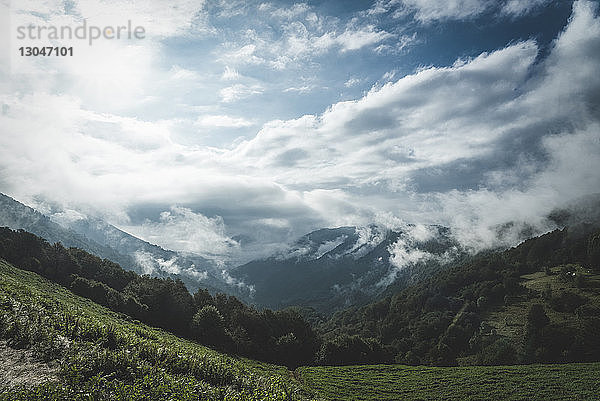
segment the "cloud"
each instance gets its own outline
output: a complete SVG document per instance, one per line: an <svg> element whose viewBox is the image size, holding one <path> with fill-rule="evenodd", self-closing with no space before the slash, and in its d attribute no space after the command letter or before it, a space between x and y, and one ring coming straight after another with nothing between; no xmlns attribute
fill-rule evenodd
<svg viewBox="0 0 600 401"><path fill-rule="evenodd" d="M213 259L217 256L225 255L231 252L230 248L240 247L236 242L227 236L223 220L220 216L210 218L186 208L176 206L172 206L169 211L162 211L158 221L146 221L137 226L125 227L127 231L158 245L168 249L191 252L199 255L208 259Z"/></svg>
<svg viewBox="0 0 600 401"><path fill-rule="evenodd" d="M171 67L171 69L172 79L177 80L194 80L198 79L198 73L194 71L183 68L179 66L175 65Z"/></svg>
<svg viewBox="0 0 600 401"><path fill-rule="evenodd" d="M358 85L361 81L360 79L356 78L349 78L344 84L344 86L348 88Z"/></svg>
<svg viewBox="0 0 600 401"><path fill-rule="evenodd" d="M259 6L260 11L270 11L272 17L284 19L288 20L294 18L298 17L300 15L304 14L310 10L310 7L305 3L296 3L289 7L282 7L278 8L272 4L264 3Z"/></svg>
<svg viewBox="0 0 600 401"><path fill-rule="evenodd" d="M208 271L198 271L193 263L190 267L186 268L181 267L177 262L177 257L168 260L154 257L151 253L140 250L134 253L133 256L136 262L141 268L143 274L154 275L161 275L165 274L174 275L181 275L190 277L198 281L206 280L208 277Z"/></svg>
<svg viewBox="0 0 600 401"><path fill-rule="evenodd" d="M422 22L428 22L445 19L460 19L469 18L481 14L494 3L489 0L450 0L441 2L434 0L402 0L403 5L407 11L414 12L414 18Z"/></svg>
<svg viewBox="0 0 600 401"><path fill-rule="evenodd" d="M236 38L223 44L215 54L220 61L229 65L261 65L277 70L283 70L289 68L307 68L306 63L331 52L345 53L370 48L374 49L378 46L391 41L397 36L359 18L353 18L346 22L318 13L304 3L296 4L290 7L278 7L270 3L264 3L257 7L259 11L266 14L272 25L262 30L258 30L254 27L240 30ZM399 41L404 48L410 42L409 38L402 36ZM389 47L378 47L379 51L384 52Z"/></svg>
<svg viewBox="0 0 600 401"><path fill-rule="evenodd" d="M145 27L149 36L171 36L188 32L192 29L198 33L206 34L212 32L212 27L206 23L204 9L205 1L183 0L167 4L158 0L123 2L116 0L87 0L74 3L76 8L71 12L79 14L84 18L88 18L90 23L97 21L103 25L116 25L116 21L121 21L129 19ZM39 5L28 3L28 9L39 11ZM53 11L64 10L62 1Z"/></svg>
<svg viewBox="0 0 600 401"><path fill-rule="evenodd" d="M311 92L316 87L313 85L303 85L305 86L295 87L290 87L283 90L284 93L289 92L295 92L300 93L302 94Z"/></svg>
<svg viewBox="0 0 600 401"><path fill-rule="evenodd" d="M249 285L239 279L232 276L231 276L227 270L223 269L221 272L222 279L229 285L238 287L240 289L248 291L249 296L252 297L255 292L255 286L253 285Z"/></svg>
<svg viewBox="0 0 600 401"><path fill-rule="evenodd" d="M221 89L220 92L222 102L229 103L233 102L249 97L253 95L261 94L263 92L263 88L258 85L253 85L249 86L244 84L237 84Z"/></svg>
<svg viewBox="0 0 600 401"><path fill-rule="evenodd" d="M383 42L387 39L391 38L395 36L382 30L378 30L372 25L368 25L363 27L358 30L354 30L348 29L336 37L335 41L340 47L342 52L357 50L367 46Z"/></svg>
<svg viewBox="0 0 600 401"><path fill-rule="evenodd" d="M553 0L530 0L526 1L520 0L509 0L502 6L501 13L515 17L519 17L529 13L546 5Z"/></svg>
<svg viewBox="0 0 600 401"><path fill-rule="evenodd" d="M361 212L350 206L370 202L395 213L402 208L417 208L416 213L404 215L413 220L421 216L459 228L461 235L469 233L469 227L480 226L481 232L471 229L474 238L462 237L466 243L490 246L496 238L498 224L512 220L529 221L541 231L549 228L543 220L543 215L566 200L586 194L599 184L596 170L585 167L579 160L595 166L599 158L595 152L597 147L598 93L600 80L594 72L599 64L599 24L593 3L579 1L575 5L571 22L555 43L548 58L540 64L535 63L539 48L534 41L525 41L472 59L458 60L450 67L430 67L371 90L362 99L334 104L320 116L307 115L295 120L277 121L265 125L255 138L242 144L233 153L270 173L276 180L310 188L341 188L338 192L328 191L342 207L329 215L338 223L346 224L348 216L370 215L364 206ZM570 138L576 144L561 151L553 145L558 138ZM393 208L384 198L396 193L400 203ZM578 158L576 148L586 145L585 157ZM292 164L283 162L291 151L297 156ZM518 238L512 235L504 244L513 243ZM425 207L434 213L419 212ZM383 198L373 195L383 190ZM571 177L568 183L562 177Z"/></svg>
<svg viewBox="0 0 600 401"><path fill-rule="evenodd" d="M400 238L388 247L388 251L390 255L389 262L392 267L388 273L378 282L377 286L389 286L396 278L398 273L407 267L415 264L419 262L434 258L433 254L423 251L415 247L414 242Z"/></svg>
<svg viewBox="0 0 600 401"><path fill-rule="evenodd" d="M237 70L235 68L231 68L228 66L226 66L224 71L221 77L222 80L228 81L233 80L237 80L241 77Z"/></svg>
<svg viewBox="0 0 600 401"><path fill-rule="evenodd" d="M508 116L513 112L502 108L514 108L514 113L522 113L513 102L518 95L514 89L524 84L538 50L533 42L523 42L490 54L484 54L470 61L460 61L451 67L426 69L379 88L375 87L360 100L337 103L320 116L304 116L298 119L271 123L264 126L255 138L242 144L234 151L257 166L272 167L271 173L277 173L284 153L293 149L304 149L306 156L296 160L296 179L308 185L320 186L335 182L352 182L357 185L404 176L419 169L436 166L462 159L490 154L495 142L512 128ZM318 173L304 174L309 169Z"/></svg>
<svg viewBox="0 0 600 401"><path fill-rule="evenodd" d="M411 14L414 18L422 23L431 23L435 21L469 19L478 17L486 13L494 13L501 16L521 17L535 11L551 2L551 0L505 0L501 1L487 0L449 0L445 1L427 0L378 0L368 11L368 15L380 15L393 11L395 16L400 16Z"/></svg>
<svg viewBox="0 0 600 401"><path fill-rule="evenodd" d="M198 118L197 124L203 127L220 127L237 128L248 127L254 125L254 122L238 117L233 117L225 115L206 115Z"/></svg>

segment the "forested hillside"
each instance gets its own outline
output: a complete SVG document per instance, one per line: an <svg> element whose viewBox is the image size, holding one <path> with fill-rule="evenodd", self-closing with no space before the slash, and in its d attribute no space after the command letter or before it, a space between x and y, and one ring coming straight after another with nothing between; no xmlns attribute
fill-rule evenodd
<svg viewBox="0 0 600 401"><path fill-rule="evenodd" d="M590 225L580 225L551 232L540 237L531 239L507 251L474 257L470 262L453 267L387 298L364 307L350 309L337 314L320 328L327 340L320 350L319 358L322 363L335 364L353 364L364 360L439 365L470 364L505 364L541 362L600 361L600 340L597 335L600 330L600 233ZM370 348L364 343L376 344Z"/></svg>

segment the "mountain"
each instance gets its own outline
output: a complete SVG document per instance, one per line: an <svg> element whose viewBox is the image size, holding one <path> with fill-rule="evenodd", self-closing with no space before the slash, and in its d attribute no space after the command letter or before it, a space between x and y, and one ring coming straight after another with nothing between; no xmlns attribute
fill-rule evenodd
<svg viewBox="0 0 600 401"><path fill-rule="evenodd" d="M541 362L579 362L600 360L600 341L597 334L600 328L600 228L588 221L579 225L556 230L523 242L516 247L500 252L489 252L474 256L466 262L457 264L376 302L360 307L353 307L337 314L319 328L329 339L331 352L323 354L323 363L335 364L347 338L354 336L373 338L394 354L396 362L414 364L507 364Z"/></svg>
<svg viewBox="0 0 600 401"><path fill-rule="evenodd" d="M212 292L223 292L247 299L252 289L244 286L242 283L234 282L221 267L214 262L195 254L172 251L150 243L121 230L101 219L90 217L83 217L77 219L59 220L62 224L96 242L119 251L132 257L141 273L159 277L175 277L181 279L191 291L195 292L198 288L208 288Z"/></svg>
<svg viewBox="0 0 600 401"><path fill-rule="evenodd" d="M108 259L116 263L129 270L140 272L139 266L131 255L118 251L114 248L106 244L102 244L86 236L71 229L65 228L53 221L47 216L25 205L6 195L0 193L0 226L5 226L14 229L22 229L37 235L45 239L50 243L60 242L67 247L76 247L87 251L99 257Z"/></svg>
<svg viewBox="0 0 600 401"><path fill-rule="evenodd" d="M41 238L22 230L14 231L3 226L0 230L0 258L23 270L32 271L66 288L99 304L148 324L165 329L175 334L208 344L230 352L271 362L283 363L289 366L312 362L319 343L314 332L297 311L292 310L280 311L265 310L260 312L246 305L235 297L222 294L211 295L205 288L191 295L180 280L139 275L125 270L117 264L97 257L77 248L64 248L60 243L50 244Z"/></svg>
<svg viewBox="0 0 600 401"><path fill-rule="evenodd" d="M252 289L236 281L214 263L197 255L180 253L159 247L129 234L98 218L80 216L74 219L61 219L60 214L49 217L27 206L4 194L0 194L0 225L15 229L22 229L42 237L50 243L60 242L67 247L76 247L119 264L126 269L157 277L168 277L181 279L192 293L201 288L207 288L213 293L222 292L247 299Z"/></svg>
<svg viewBox="0 0 600 401"><path fill-rule="evenodd" d="M285 250L265 259L252 261L232 270L232 276L254 287L253 302L261 306L280 308L293 305L315 308L319 312L326 314L351 305L363 304L383 294L390 285L403 286L415 281L465 254L451 237L448 229L440 226L425 226L407 225L403 230L393 231L375 226L327 228L312 232L302 237Z"/></svg>

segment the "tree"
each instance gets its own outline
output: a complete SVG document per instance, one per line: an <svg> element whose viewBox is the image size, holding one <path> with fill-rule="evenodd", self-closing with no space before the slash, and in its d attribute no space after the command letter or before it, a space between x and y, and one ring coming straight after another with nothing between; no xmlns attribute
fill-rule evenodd
<svg viewBox="0 0 600 401"><path fill-rule="evenodd" d="M596 233L595 235L591 236L588 241L587 252L587 261L590 268L596 272L600 271L600 233Z"/></svg>
<svg viewBox="0 0 600 401"><path fill-rule="evenodd" d="M193 317L190 325L190 329L193 337L204 344L215 345L219 345L223 344L226 336L224 321L223 317L216 307L213 305L207 305L200 309Z"/></svg>
<svg viewBox="0 0 600 401"><path fill-rule="evenodd" d="M193 296L196 307L200 309L201 308L207 305L214 305L214 301L208 290L200 288L196 292Z"/></svg>
<svg viewBox="0 0 600 401"><path fill-rule="evenodd" d="M544 327L549 324L550 320L546 314L545 310L543 306L539 304L534 304L529 307L527 318L527 327L528 331L538 331Z"/></svg>

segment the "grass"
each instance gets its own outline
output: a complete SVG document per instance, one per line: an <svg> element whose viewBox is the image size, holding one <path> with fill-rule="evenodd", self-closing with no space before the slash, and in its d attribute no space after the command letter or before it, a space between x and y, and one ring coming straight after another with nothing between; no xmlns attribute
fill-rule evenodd
<svg viewBox="0 0 600 401"><path fill-rule="evenodd" d="M314 389L324 400L462 400L590 400L600 400L600 363L586 364L498 366L444 367L420 367L397 365L386 365L331 367L303 367L298 369L298 373L306 385Z"/></svg>
<svg viewBox="0 0 600 401"><path fill-rule="evenodd" d="M98 399L137 400L296 400L311 398L293 378L287 368L222 354L193 342L184 340L158 329L147 326L76 295L56 284L50 282L34 273L19 270L0 259L0 338L6 339L11 347L27 349L43 360L59 362L58 380L31 387L8 388L0 383L0 400L94 400Z"/></svg>

